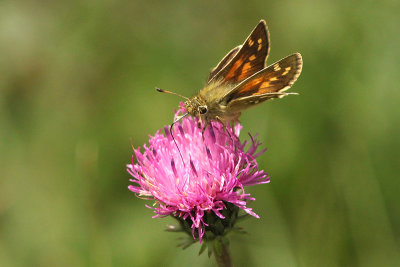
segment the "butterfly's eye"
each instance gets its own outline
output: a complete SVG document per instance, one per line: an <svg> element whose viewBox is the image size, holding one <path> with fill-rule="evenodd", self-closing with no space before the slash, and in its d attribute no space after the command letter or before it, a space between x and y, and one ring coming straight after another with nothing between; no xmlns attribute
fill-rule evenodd
<svg viewBox="0 0 400 267"><path fill-rule="evenodd" d="M201 114L205 114L207 111L207 107L205 106L199 106L199 113Z"/></svg>

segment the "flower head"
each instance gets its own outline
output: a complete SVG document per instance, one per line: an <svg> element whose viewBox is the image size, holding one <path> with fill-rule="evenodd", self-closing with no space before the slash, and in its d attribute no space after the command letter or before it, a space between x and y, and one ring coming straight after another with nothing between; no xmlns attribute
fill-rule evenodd
<svg viewBox="0 0 400 267"><path fill-rule="evenodd" d="M139 196L155 200L155 206L150 208L154 209L155 217L162 217L171 215L190 222L193 238L199 237L200 242L210 222L206 219L210 213L222 220L227 219L225 210L229 207L236 207L255 217L260 218L247 205L246 200L256 200L245 193L244 186L268 183L270 179L264 171L258 169L256 158L266 150L256 152L260 144L251 135L249 140L241 142L238 138L242 126L238 123L232 130L229 126L225 128L221 123L215 122L208 125L203 135L196 118L187 117L174 125L172 135L168 126L164 128L165 135L158 131L154 136L150 137L149 145L145 145L143 154L139 148L133 150L138 163L134 164L134 157L132 157L132 164L127 164L127 170L133 178L129 180L137 185L129 185L130 190ZM176 114L177 117L183 111L182 107Z"/></svg>

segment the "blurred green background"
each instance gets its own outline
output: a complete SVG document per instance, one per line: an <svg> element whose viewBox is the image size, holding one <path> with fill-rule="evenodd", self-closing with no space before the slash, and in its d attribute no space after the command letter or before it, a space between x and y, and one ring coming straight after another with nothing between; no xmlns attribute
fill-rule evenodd
<svg viewBox="0 0 400 267"><path fill-rule="evenodd" d="M260 19L266 19L272 42L269 64L297 51L303 55L304 65L303 72L292 90L301 94L266 103L243 114L244 136L249 131L257 133L267 151L260 159L260 166L271 174L271 183L247 189L258 200L250 205L262 219L249 219L242 224L250 235L232 237L231 246L235 266L400 266L399 242L400 230L400 161L400 73L400 1L288 1L89 1L22 1L2 0L0 6L0 266L209 266L215 262L205 255L197 256L200 246L196 244L185 251L176 248L178 234L164 232L165 225L174 222L171 218L152 219L153 212L143 206L150 203L139 199L127 190L129 176L124 168L131 158L130 138L135 147L143 145L156 130L170 123L180 98L155 92L155 85L191 97L204 85L209 71L229 49L242 43Z"/></svg>

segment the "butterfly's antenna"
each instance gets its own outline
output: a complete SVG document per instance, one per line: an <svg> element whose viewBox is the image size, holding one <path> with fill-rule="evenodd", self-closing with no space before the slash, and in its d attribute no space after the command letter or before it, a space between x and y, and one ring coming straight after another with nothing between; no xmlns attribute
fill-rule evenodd
<svg viewBox="0 0 400 267"><path fill-rule="evenodd" d="M189 101L190 99L177 93L161 89L161 88L156 87L155 89L159 92L164 93L173 94L181 97L182 98L183 98Z"/></svg>
<svg viewBox="0 0 400 267"><path fill-rule="evenodd" d="M179 148L175 139L172 131L174 124L178 122L188 115L190 114L188 113L187 113L183 115L174 120L175 121L171 124L170 128L170 132L173 140L180 154L182 161L185 167L185 163L183 157Z"/></svg>
<svg viewBox="0 0 400 267"><path fill-rule="evenodd" d="M185 114L175 119L173 123L171 124L170 129L169 128L173 140L180 154L183 163L185 166L185 163L181 152L172 131L173 129L174 124L178 122L182 119L188 115L190 114L188 113ZM158 92L171 94L176 95L187 100L188 101L190 101L190 99L177 93L161 89L157 87L155 88Z"/></svg>

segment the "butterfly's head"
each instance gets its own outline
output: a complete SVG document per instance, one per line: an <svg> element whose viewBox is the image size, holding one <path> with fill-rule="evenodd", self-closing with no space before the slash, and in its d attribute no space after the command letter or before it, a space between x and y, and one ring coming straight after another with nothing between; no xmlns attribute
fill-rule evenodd
<svg viewBox="0 0 400 267"><path fill-rule="evenodd" d="M184 103L186 111L191 115L195 117L199 117L204 115L207 113L208 109L206 104L202 100L197 97L195 97L189 100Z"/></svg>

